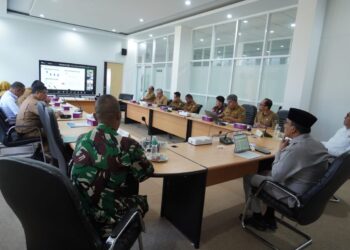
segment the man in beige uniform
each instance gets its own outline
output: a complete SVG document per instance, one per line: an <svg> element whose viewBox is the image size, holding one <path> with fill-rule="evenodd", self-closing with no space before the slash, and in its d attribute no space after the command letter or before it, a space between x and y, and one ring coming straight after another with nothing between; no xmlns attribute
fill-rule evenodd
<svg viewBox="0 0 350 250"><path fill-rule="evenodd" d="M255 120L254 127L263 128L270 127L274 128L278 121L278 117L277 114L270 110L272 106L272 100L266 98L260 102L259 106L259 110L256 116Z"/></svg>
<svg viewBox="0 0 350 250"><path fill-rule="evenodd" d="M183 105L183 110L189 112L193 113L197 112L197 105L195 101L194 101L192 96L191 94L187 94L185 97L186 102L184 106Z"/></svg>
<svg viewBox="0 0 350 250"><path fill-rule="evenodd" d="M167 101L168 101L166 96L163 95L163 90L159 88L159 89L156 90L157 93L154 103L158 105L159 106L165 106L167 105Z"/></svg>
<svg viewBox="0 0 350 250"><path fill-rule="evenodd" d="M147 93L141 100L142 101L150 102L154 102L154 101L156 97L154 93L154 88L153 86L149 86Z"/></svg>
<svg viewBox="0 0 350 250"><path fill-rule="evenodd" d="M20 107L20 109L16 119L16 126L27 126L25 127L16 127L16 131L21 134L23 134L23 137L36 137L40 136L37 128L41 128L42 126L39 116L37 105L38 101L45 101L47 98L47 88L43 85L37 84L32 89L32 94L26 98Z"/></svg>
<svg viewBox="0 0 350 250"><path fill-rule="evenodd" d="M232 94L227 97L227 106L224 111L219 117L223 119L224 121L232 123L244 123L246 118L246 112L244 108L239 105L238 104L237 100L237 96L233 94Z"/></svg>
<svg viewBox="0 0 350 250"><path fill-rule="evenodd" d="M181 110L183 107L185 103L181 100L181 93L179 92L174 92L174 96L172 101L169 106L171 107L175 110Z"/></svg>

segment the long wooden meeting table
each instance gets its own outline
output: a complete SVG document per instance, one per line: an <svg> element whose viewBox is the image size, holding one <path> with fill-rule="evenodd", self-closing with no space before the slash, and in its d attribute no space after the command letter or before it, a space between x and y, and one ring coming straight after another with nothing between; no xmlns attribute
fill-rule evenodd
<svg viewBox="0 0 350 250"><path fill-rule="evenodd" d="M279 146L279 141L268 138L256 138L249 136L250 142L268 148L273 153L269 155L260 154L259 158L249 159L243 158L233 153L234 145L219 145L218 138L214 139L213 144L209 145L195 146L185 143L169 144L166 153L168 157L168 161L163 163L153 163L154 167L154 177L164 177L161 208L161 216L166 218L188 238L193 243L195 248L199 248L206 187L231 180L249 174L256 173L260 164L272 159ZM73 128L69 128L65 121L58 121L60 129L62 135L82 134L90 131L93 127Z"/></svg>

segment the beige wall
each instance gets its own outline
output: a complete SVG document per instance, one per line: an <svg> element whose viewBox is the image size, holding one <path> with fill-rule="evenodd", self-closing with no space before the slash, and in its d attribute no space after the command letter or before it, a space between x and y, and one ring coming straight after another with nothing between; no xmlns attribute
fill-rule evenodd
<svg viewBox="0 0 350 250"><path fill-rule="evenodd" d="M111 77L110 94L118 98L119 94L121 93L123 77L123 64L115 63L107 63L107 70L108 68L111 72Z"/></svg>

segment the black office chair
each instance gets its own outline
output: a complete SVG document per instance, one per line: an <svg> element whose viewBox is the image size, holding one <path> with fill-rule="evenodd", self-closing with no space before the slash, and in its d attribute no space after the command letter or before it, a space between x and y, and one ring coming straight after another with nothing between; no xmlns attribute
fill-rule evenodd
<svg viewBox="0 0 350 250"><path fill-rule="evenodd" d="M284 133L284 126L285 120L286 120L288 116L289 110L284 110L280 109L280 111L279 109L277 113L278 119L278 123L280 127L282 133L283 131Z"/></svg>
<svg viewBox="0 0 350 250"><path fill-rule="evenodd" d="M203 106L204 105L198 104L196 105L197 109L194 113L199 114Z"/></svg>
<svg viewBox="0 0 350 250"><path fill-rule="evenodd" d="M303 195L299 196L287 188L275 182L269 181L264 181L258 188L254 190L252 195L249 197L243 212L242 227L261 240L270 247L274 249L278 249L274 245L255 233L255 232L245 225L244 220L247 207L249 207L252 197L254 196L260 199L270 207L274 209L282 215L301 225L307 225L316 221L322 214L329 200L337 190L341 187L343 183L347 181L350 176L350 150L335 159L333 163L328 168L326 172L319 182L313 186L306 192ZM284 193L289 197L295 200L296 207L290 208L288 205L272 196L264 190L264 186L273 188ZM306 239L306 241L296 248L300 249L304 248L312 243L312 238L281 219L275 218L280 223Z"/></svg>
<svg viewBox="0 0 350 250"><path fill-rule="evenodd" d="M172 100L173 99L168 99L167 102L167 106L169 106L171 104Z"/></svg>
<svg viewBox="0 0 350 250"><path fill-rule="evenodd" d="M49 147L51 158L51 163L59 168L65 175L69 176L70 173L69 164L71 157L66 150L61 136L56 118L54 112L51 108L46 107L46 106L42 101L37 104L40 120L43 126L43 129L46 135Z"/></svg>
<svg viewBox="0 0 350 250"><path fill-rule="evenodd" d="M49 249L53 250L72 249L83 249L87 250L94 249L130 249L136 240L139 239L139 247L142 249L141 233L144 229L143 221L139 212L135 209L126 214L120 223L119 222L109 237L104 243L100 238L87 217L84 212L77 192L67 177L61 173L58 169L47 164L30 159L22 158L9 157L7 158L0 158L0 189L4 197L8 204L20 220L25 232L26 242L28 250L34 250Z"/></svg>
<svg viewBox="0 0 350 250"><path fill-rule="evenodd" d="M132 100L133 98L133 94L120 93L118 99L119 97L119 100ZM119 101L120 107L120 111L126 111L126 109L127 105L124 103L120 101Z"/></svg>
<svg viewBox="0 0 350 250"><path fill-rule="evenodd" d="M257 110L256 106L247 104L243 104L242 107L244 107L246 112L246 119L245 123L253 126L254 125L255 117L257 113Z"/></svg>
<svg viewBox="0 0 350 250"><path fill-rule="evenodd" d="M25 138L16 132L15 128L18 127L29 127L27 126L18 126L11 124L9 120L4 112L0 106L0 138L3 145L7 147L17 147L30 144L34 147L35 143L39 143L41 147L42 152L44 152L43 142L40 128L36 128L39 132L40 136L38 137ZM43 156L44 162L46 159L44 153Z"/></svg>

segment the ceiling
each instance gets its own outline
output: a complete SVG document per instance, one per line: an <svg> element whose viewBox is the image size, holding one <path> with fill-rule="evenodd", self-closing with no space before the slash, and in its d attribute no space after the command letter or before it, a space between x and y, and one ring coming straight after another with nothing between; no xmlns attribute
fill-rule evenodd
<svg viewBox="0 0 350 250"><path fill-rule="evenodd" d="M183 25L192 28L201 26L213 23L227 21L227 14L231 14L233 19L245 16L253 15L257 13L297 4L298 0L191 0L191 5L187 6L184 0L73 0L0 0L0 14L5 12L6 15L24 17L53 23L74 26L78 28L85 28L104 31L124 35L129 35L136 39L142 39L149 38L150 31L155 36L162 34L173 33L176 25ZM143 22L139 22L142 17ZM40 15L44 15L43 19ZM7 12L2 9L7 9Z"/></svg>

